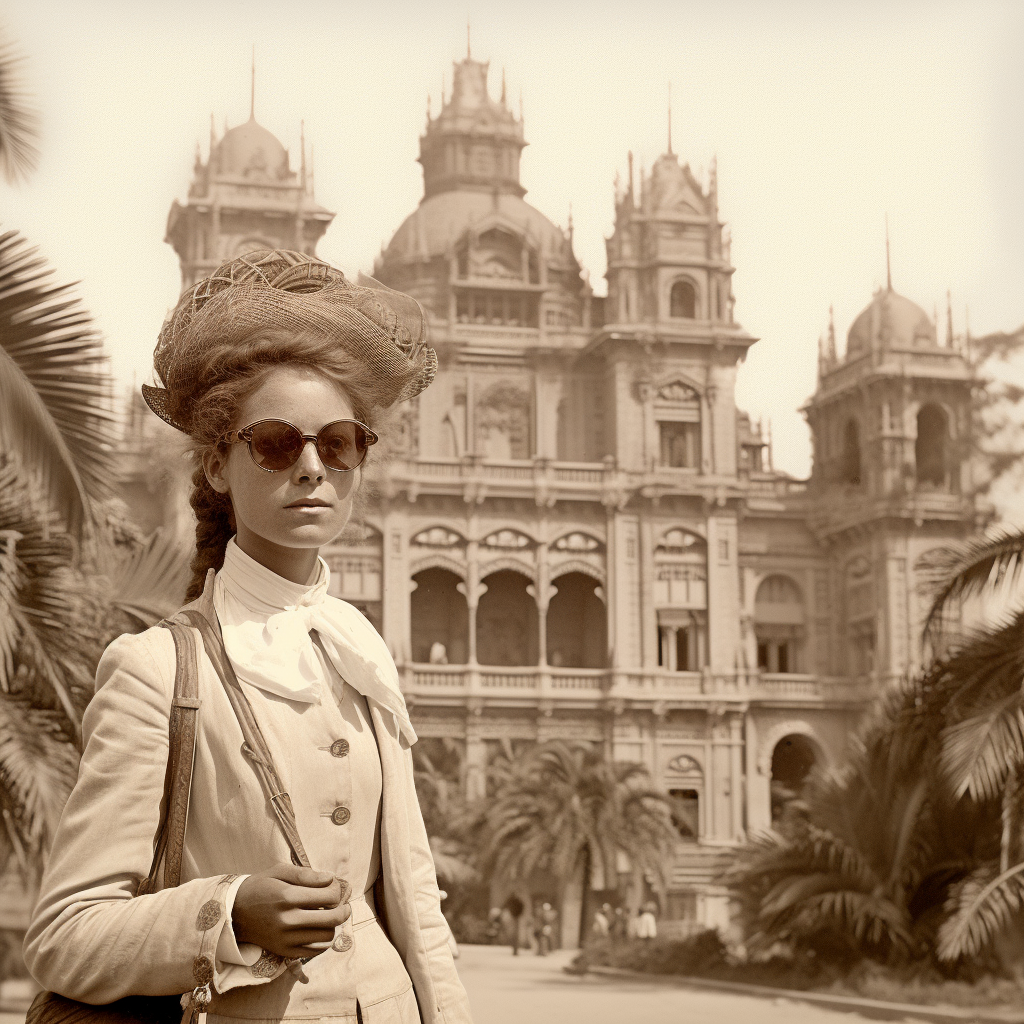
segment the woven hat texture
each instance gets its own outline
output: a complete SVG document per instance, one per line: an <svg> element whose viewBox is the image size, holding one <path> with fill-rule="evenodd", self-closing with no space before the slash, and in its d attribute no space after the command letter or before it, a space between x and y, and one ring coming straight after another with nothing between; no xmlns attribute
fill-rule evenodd
<svg viewBox="0 0 1024 1024"><path fill-rule="evenodd" d="M218 380L220 368L209 357L210 346L241 345L262 330L309 334L337 341L338 346L371 368L376 387L368 399L382 408L416 396L432 382L437 369L436 354L427 344L427 324L419 302L367 278L355 286L338 270L315 257L286 250L258 250L233 259L184 292L162 328L154 354L154 367L163 388L143 386L143 394L153 412L180 430L188 431L190 408L196 399Z"/></svg>

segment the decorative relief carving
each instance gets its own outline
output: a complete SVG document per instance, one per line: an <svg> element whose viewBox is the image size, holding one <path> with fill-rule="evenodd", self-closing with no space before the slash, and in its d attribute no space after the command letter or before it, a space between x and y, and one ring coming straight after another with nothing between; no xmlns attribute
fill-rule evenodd
<svg viewBox="0 0 1024 1024"><path fill-rule="evenodd" d="M699 535L680 528L674 528L667 531L663 536L657 548L658 552L681 554L686 553L704 553L707 544Z"/></svg>
<svg viewBox="0 0 1024 1024"><path fill-rule="evenodd" d="M463 544L463 538L455 532L440 526L418 532L412 539L412 543L421 546L437 548L451 548Z"/></svg>
<svg viewBox="0 0 1024 1024"><path fill-rule="evenodd" d="M699 403L699 395L694 388L680 381L676 380L662 386L657 390L658 398L666 401L686 403Z"/></svg>
<svg viewBox="0 0 1024 1024"><path fill-rule="evenodd" d="M679 754L671 759L666 766L668 770L684 774L703 774L703 769L699 762L692 756L685 754Z"/></svg>
<svg viewBox="0 0 1024 1024"><path fill-rule="evenodd" d="M598 550L601 546L599 541L587 534L577 531L563 536L556 540L553 546L557 550L575 552L586 552Z"/></svg>
<svg viewBox="0 0 1024 1024"><path fill-rule="evenodd" d="M521 549L527 547L531 544L530 538L519 532L511 529L502 529L491 534L484 538L483 543L486 547L500 549Z"/></svg>

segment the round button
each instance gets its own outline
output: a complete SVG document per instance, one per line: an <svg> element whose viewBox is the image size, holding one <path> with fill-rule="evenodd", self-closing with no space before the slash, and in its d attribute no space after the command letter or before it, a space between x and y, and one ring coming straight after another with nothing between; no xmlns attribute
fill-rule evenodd
<svg viewBox="0 0 1024 1024"><path fill-rule="evenodd" d="M331 814L331 819L335 825L341 826L347 823L350 818L350 813L349 809L343 806L337 806Z"/></svg>
<svg viewBox="0 0 1024 1024"><path fill-rule="evenodd" d="M334 756L340 758L346 756L349 752L350 747L349 742L345 739L337 739L330 746L330 753Z"/></svg>
<svg viewBox="0 0 1024 1024"><path fill-rule="evenodd" d="M353 946L353 940L350 934L342 933L335 938L332 944L333 949L339 952L346 952Z"/></svg>

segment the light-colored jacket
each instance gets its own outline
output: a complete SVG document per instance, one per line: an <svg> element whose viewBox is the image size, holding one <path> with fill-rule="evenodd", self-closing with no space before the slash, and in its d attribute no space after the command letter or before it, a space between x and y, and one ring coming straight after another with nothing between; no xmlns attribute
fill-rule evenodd
<svg viewBox="0 0 1024 1024"><path fill-rule="evenodd" d="M235 877L290 860L290 852L252 768L241 751L243 736L222 684L199 640L199 725L180 886L132 898L139 880L149 874L168 754L168 720L174 685L175 655L170 631L155 627L135 636L125 634L109 646L98 668L97 689L83 720L84 748L78 781L62 816L25 945L26 966L43 987L86 1003L103 1004L130 994L159 995L191 991L218 963L216 953L226 914L225 895ZM423 1024L470 1024L469 1004L453 962L431 854L413 782L412 756L393 715L368 701L380 755L382 794L377 912L412 981ZM330 815L339 794L331 792L328 749L339 732L336 704L307 705L301 714L282 715L278 696L245 690L294 806L299 831L313 867L325 867L336 857L343 831ZM290 1017L344 1017L331 993L354 991L353 960L330 949L305 965L310 982L302 982L265 957L251 968L230 968L251 975L213 1000L211 1015L265 1021ZM205 613L212 614L212 603L199 599Z"/></svg>

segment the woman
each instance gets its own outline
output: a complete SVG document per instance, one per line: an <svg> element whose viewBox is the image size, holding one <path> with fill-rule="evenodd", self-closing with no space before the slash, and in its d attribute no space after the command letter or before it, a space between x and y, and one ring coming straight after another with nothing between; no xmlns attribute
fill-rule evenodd
<svg viewBox="0 0 1024 1024"><path fill-rule="evenodd" d="M184 293L160 335L153 362L164 387L143 389L156 414L191 436L196 461L191 502L198 519L190 605L219 622L224 648L291 802L310 868L298 866L258 779L236 715L205 648L199 656L200 711L180 886L134 896L153 859L168 752L168 726L176 664L173 637L162 627L112 642L98 667L97 690L83 721L84 750L79 778L63 815L25 945L28 968L43 986L73 999L100 1005L126 996L180 994L210 982L209 1024L313 1018L402 1024L470 1022L468 1002L453 965L433 865L414 788L410 747L415 738L388 649L365 617L329 594L330 573L318 550L341 533L351 514L367 449L378 440L372 426L387 408L422 391L433 379L437 358L425 344L422 311L412 299L387 290L352 286L336 269L299 253L263 250L232 261Z"/></svg>

